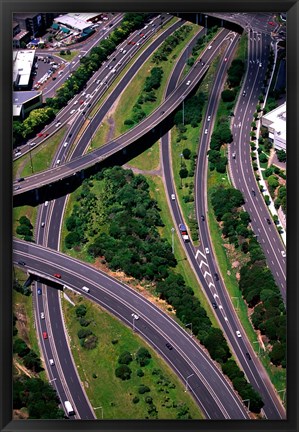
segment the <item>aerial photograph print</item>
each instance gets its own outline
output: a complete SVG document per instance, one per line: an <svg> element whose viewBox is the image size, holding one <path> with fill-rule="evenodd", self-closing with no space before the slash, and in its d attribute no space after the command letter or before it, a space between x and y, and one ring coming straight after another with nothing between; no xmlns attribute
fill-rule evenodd
<svg viewBox="0 0 299 432"><path fill-rule="evenodd" d="M287 421L287 358L286 197L287 12L71 12L49 12L40 12L37 3L34 11L12 13L12 134L13 138L12 281L13 326L12 337L13 420L98 420L97 425L112 420L176 420L176 424L196 422L198 429L208 420Z"/></svg>

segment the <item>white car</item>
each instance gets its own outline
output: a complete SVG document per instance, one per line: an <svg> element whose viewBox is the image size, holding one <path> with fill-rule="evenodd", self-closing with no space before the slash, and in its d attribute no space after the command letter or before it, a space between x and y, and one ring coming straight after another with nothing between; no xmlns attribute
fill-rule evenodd
<svg viewBox="0 0 299 432"><path fill-rule="evenodd" d="M49 364L52 366L55 364L53 359L49 359Z"/></svg>
<svg viewBox="0 0 299 432"><path fill-rule="evenodd" d="M16 151L15 156L19 156L23 153L20 152L17 152Z"/></svg>
<svg viewBox="0 0 299 432"><path fill-rule="evenodd" d="M140 319L139 318L139 316L137 314L133 313L130 315L136 320Z"/></svg>
<svg viewBox="0 0 299 432"><path fill-rule="evenodd" d="M171 199L174 200L175 200L175 194L171 194Z"/></svg>
<svg viewBox="0 0 299 432"><path fill-rule="evenodd" d="M242 336L239 330L237 330L236 333L237 337L239 338L243 337Z"/></svg>
<svg viewBox="0 0 299 432"><path fill-rule="evenodd" d="M56 163L58 166L60 163L60 159L58 159Z"/></svg>
<svg viewBox="0 0 299 432"><path fill-rule="evenodd" d="M44 311L43 313L42 311L40 317L41 315L41 319L45 319Z"/></svg>
<svg viewBox="0 0 299 432"><path fill-rule="evenodd" d="M48 200L47 202L46 200L44 205L47 207L49 203Z"/></svg>
<svg viewBox="0 0 299 432"><path fill-rule="evenodd" d="M74 109L70 111L70 114L72 114L77 110Z"/></svg>
<svg viewBox="0 0 299 432"><path fill-rule="evenodd" d="M44 227L45 226L45 222L42 222L41 225L41 227Z"/></svg>
<svg viewBox="0 0 299 432"><path fill-rule="evenodd" d="M128 51L125 50L124 49L122 53L124 54Z"/></svg>
<svg viewBox="0 0 299 432"><path fill-rule="evenodd" d="M205 132L203 133L207 134L208 133L208 129L205 129Z"/></svg>
<svg viewBox="0 0 299 432"><path fill-rule="evenodd" d="M78 100L77 99L74 103L74 105L78 104Z"/></svg>
<svg viewBox="0 0 299 432"><path fill-rule="evenodd" d="M68 143L69 142L65 142L63 145L63 147L67 147Z"/></svg>
<svg viewBox="0 0 299 432"><path fill-rule="evenodd" d="M211 116L208 116L207 119L208 122L210 122L211 118Z"/></svg>
<svg viewBox="0 0 299 432"><path fill-rule="evenodd" d="M206 247L205 250L206 254L209 254L210 253L209 248Z"/></svg>
<svg viewBox="0 0 299 432"><path fill-rule="evenodd" d="M283 258L284 257L285 258L286 257L286 253L283 249L281 252Z"/></svg>
<svg viewBox="0 0 299 432"><path fill-rule="evenodd" d="M186 85L189 85L191 82L189 79L186 83Z"/></svg>
<svg viewBox="0 0 299 432"><path fill-rule="evenodd" d="M37 143L33 142L29 144L31 148L32 147L36 145L36 144Z"/></svg>
<svg viewBox="0 0 299 432"><path fill-rule="evenodd" d="M98 80L97 79L96 84L98 84L102 81Z"/></svg>
<svg viewBox="0 0 299 432"><path fill-rule="evenodd" d="M212 45L211 45L208 47L209 51L212 47Z"/></svg>
<svg viewBox="0 0 299 432"><path fill-rule="evenodd" d="M59 127L61 124L61 122L57 122L55 126L55 127Z"/></svg>
<svg viewBox="0 0 299 432"><path fill-rule="evenodd" d="M262 67L262 63L259 63L259 67Z"/></svg>

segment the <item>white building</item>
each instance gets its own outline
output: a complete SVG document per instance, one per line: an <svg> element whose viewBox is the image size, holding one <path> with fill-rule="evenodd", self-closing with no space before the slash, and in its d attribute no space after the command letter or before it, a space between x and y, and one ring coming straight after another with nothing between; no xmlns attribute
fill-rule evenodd
<svg viewBox="0 0 299 432"><path fill-rule="evenodd" d="M13 51L13 83L15 89L26 90L29 85L31 73L34 62L35 54L34 50L24 50L19 51Z"/></svg>
<svg viewBox="0 0 299 432"><path fill-rule="evenodd" d="M286 102L263 116L262 117L262 125L268 128L269 134L269 138L274 142L274 148L278 150L282 150L286 151Z"/></svg>

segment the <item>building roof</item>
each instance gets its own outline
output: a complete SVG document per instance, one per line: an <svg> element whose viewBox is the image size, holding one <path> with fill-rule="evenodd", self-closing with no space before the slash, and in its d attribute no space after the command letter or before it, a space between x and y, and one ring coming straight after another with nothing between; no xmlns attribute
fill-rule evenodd
<svg viewBox="0 0 299 432"><path fill-rule="evenodd" d="M79 19L86 22L93 20L95 18L100 16L101 14L101 12L96 12L98 13L69 13L68 15L71 17Z"/></svg>
<svg viewBox="0 0 299 432"><path fill-rule="evenodd" d="M19 85L25 86L29 84L30 76L32 67L34 62L35 52L34 50L13 50L13 82Z"/></svg>
<svg viewBox="0 0 299 432"><path fill-rule="evenodd" d="M73 17L69 15L65 15L54 18L55 23L56 22L66 26L70 28L76 29L82 31L92 25L92 23L87 23L84 21L76 17Z"/></svg>
<svg viewBox="0 0 299 432"><path fill-rule="evenodd" d="M40 91L15 91L17 92L13 92L13 104L23 104L35 97L42 94L42 92Z"/></svg>
<svg viewBox="0 0 299 432"><path fill-rule="evenodd" d="M56 30L60 29L59 28L59 25L57 23L53 23L51 27Z"/></svg>
<svg viewBox="0 0 299 432"><path fill-rule="evenodd" d="M25 30L23 30L17 34L13 37L13 40L18 40L22 39L25 35L29 33L29 31Z"/></svg>
<svg viewBox="0 0 299 432"><path fill-rule="evenodd" d="M263 116L264 119L266 120L270 127L274 129L277 135L279 135L282 139L286 139L286 102L281 105Z"/></svg>

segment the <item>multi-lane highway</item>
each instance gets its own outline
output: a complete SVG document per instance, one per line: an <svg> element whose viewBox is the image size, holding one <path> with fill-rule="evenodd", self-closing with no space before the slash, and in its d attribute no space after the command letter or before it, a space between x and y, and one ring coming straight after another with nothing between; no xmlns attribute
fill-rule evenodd
<svg viewBox="0 0 299 432"><path fill-rule="evenodd" d="M207 417L213 419L247 419L248 415L242 402L217 367L205 353L203 349L171 318L164 313L151 302L132 289L87 264L48 248L18 240L14 240L14 254L13 259L16 264L20 260L25 261L27 271L32 274L42 275L50 280L57 281L53 275L58 272L62 275L58 282L74 289L105 308L121 319L128 326L132 325L132 311L136 312L141 318L134 323L135 328L169 363L184 382L189 375L194 374L188 381L189 389ZM90 293L85 293L82 289L83 285L90 287ZM165 343L170 343L173 347L173 351L167 348ZM52 335L49 335L48 343Z"/></svg>
<svg viewBox="0 0 299 432"><path fill-rule="evenodd" d="M207 296L212 300L217 300L221 305L216 313L218 314L218 318L225 329L227 334L229 334L229 340L241 363L247 376L252 384L255 382L257 390L263 395L263 399L265 403L265 413L267 418L284 418L285 415L283 407L278 403L276 395L268 379L266 379L266 386L263 380L264 371L255 359L250 365L244 354L249 350L253 356L252 348L248 348L247 339L245 344L243 340L241 341L237 339L235 334L238 323L234 315L231 310L231 305L225 295L222 294L225 290L221 280L218 286L222 288L220 297L215 290L211 289L211 285L215 286L212 281L208 286L211 294ZM146 126L146 131L150 130L171 112L177 106L181 103L182 99L186 97L188 93L192 90L203 75L207 67L207 62L209 63L214 56L214 53L219 47L227 36L227 32L222 32L221 36L214 41L213 46L214 50L209 53L206 53L205 66L201 66L201 64L197 64L185 78L183 79L181 84L172 93L166 100L166 102L159 107L152 115L148 124L144 122L140 125L140 130L138 130L138 126L131 131L113 142L108 144L101 149L89 154L98 159L95 160L100 160L132 142L138 137L140 137L144 132L143 130ZM180 347L179 340L175 339L178 337L178 329L174 332L167 333L167 325L163 321L163 332L159 329L151 327L150 337L145 330L139 329L143 336L151 342L155 346L177 371L184 380L184 373L188 373L187 365L188 367L194 360L189 364L190 358L185 358L184 369L179 369L178 364L183 361L181 357L176 358L173 354L173 360L169 360L168 352L166 353L162 350L162 346L165 341L170 338L172 344L174 344L181 356L183 351L186 355L185 351L186 347ZM88 159L88 155L83 157L78 157L74 160L55 169L31 177L22 183L22 190L16 191L15 193L23 192L47 183L56 179L66 177L72 173L95 162ZM212 398L214 402L211 401L206 393L200 400L199 395L196 390L197 380L192 386L190 382L190 387L194 393L194 397L198 400L201 407L202 407L208 418L244 418L244 411L239 407L238 403L234 402L234 415L238 415L235 417L230 417L231 413L227 405L222 403L219 407L218 412L216 409L217 401L216 403L217 398L213 394ZM16 243L22 252L20 256L16 253L16 259L22 257L34 272L36 270L49 275L54 274L50 272L47 274L47 267L45 270L41 267L46 264L46 260L40 256L40 263L38 263L38 254L43 254L42 249L33 252L33 248L28 254L28 249L22 249L21 243ZM81 280L75 278L79 277L77 262L73 270L76 274L70 271L70 280L64 274L63 282L70 286L77 287L84 284L81 276ZM90 128L88 132L86 131L81 140L81 145L86 147L92 133L94 133L99 122L100 114L97 118L98 113L91 122L89 126ZM198 388L202 387L201 391L208 384L203 380L203 376L197 363L195 367L188 370L190 371L195 371L195 375L198 380ZM121 315L123 320L128 322L125 303L121 305L124 309L121 313L116 311L119 306L108 306L112 312L120 316ZM81 418L93 418L92 410L87 401L85 406L83 405ZM234 133L234 145L240 144L238 149L236 152L244 150L241 147L241 142L244 138L248 132L244 132L245 135L240 138L236 138L239 131L241 136L240 127L237 132ZM207 265L211 274L216 270L216 265L212 253L207 260ZM48 348L45 347L46 357L53 356L53 351L55 351L55 345L51 344L51 338L50 336ZM220 67L219 76L219 82L215 86L214 90L219 92L220 84L223 79L225 69ZM203 245L210 244L210 241L208 235L205 230L201 230L201 234ZM57 248L59 243L59 236L54 239L51 235L48 245L50 247ZM141 308L141 313L139 309L136 309L146 321L148 320L151 312ZM65 159L65 150L61 146L61 155L57 154L55 161L59 160L61 164ZM48 305L51 304L51 296L56 298L57 302L58 296L53 289L49 290ZM53 263L56 261L53 255L48 256L49 261L48 264L53 273ZM208 114L213 117L216 105L214 106L210 103L208 106ZM258 55L261 59L266 51L266 42L264 47L260 46L260 51ZM202 207L198 210L198 214L205 214L205 203L202 201ZM195 256L195 251L191 245L189 245L190 250L189 255ZM47 220L46 214L41 213L39 221ZM254 94L248 103L254 101L258 96L259 94ZM243 108L238 105L236 112L235 119L239 111L242 112ZM204 280L201 272L199 278L206 286L207 284L206 280ZM69 391L62 386L60 391L65 394ZM58 332L56 336L53 331L53 339L55 338L56 343L59 337ZM194 257L193 267L198 267L198 263ZM154 338L159 339L159 334L162 339L157 345ZM102 110L101 115L105 115L105 111L108 106L108 102L106 107ZM173 186L170 181L169 191L173 191ZM108 83L107 79L101 77L102 81L100 82ZM191 355L192 349L188 346L188 355ZM78 128L78 124L82 124L83 119L77 123L74 127ZM63 266L62 272L66 273L67 266ZM58 218L62 209L60 204L60 208L57 213ZM39 324L40 331L43 331L43 324ZM82 150L76 150L78 155L82 154ZM206 259L203 249L200 254ZM188 87L186 84L187 80L192 82ZM246 81L246 82L251 90L252 84ZM83 107L77 111L82 115ZM91 283L95 283L92 278L87 280ZM251 123L250 111L246 112L249 117ZM201 187L201 196L204 196L203 192L203 187ZM53 306L55 310L55 306L54 302L50 307L51 311ZM248 121L244 114L244 123ZM63 325L62 319L60 325L58 322L58 327ZM202 162L202 167L205 167L205 162ZM206 407L211 405L211 411ZM230 52L228 51L226 56L230 56ZM55 207L51 207L52 214ZM176 217L181 218L179 212ZM260 72L264 69L261 65ZM37 297L37 305L40 301ZM203 142L200 147L204 148ZM97 289L103 289L103 285L101 287ZM199 68L201 73L198 75ZM67 397L71 398L70 393ZM136 71L139 66L136 65ZM75 162L75 165L69 165ZM41 243L43 234L41 234ZM43 344L47 345L45 340ZM74 393L72 390L71 392L72 396ZM233 50L233 43L232 45L231 50ZM167 182L167 174L165 177ZM265 212L267 210L264 205ZM130 304L128 300L127 306ZM63 373L61 376L63 381ZM248 197L251 197L250 192ZM248 211L250 214L250 207ZM155 329L157 333L155 336ZM51 238L52 240L52 247L51 244ZM123 298L122 301L126 302ZM254 52L258 52L256 49ZM74 283L75 280L78 283ZM89 414L85 414L88 412L89 410ZM207 123L207 118L205 120ZM211 393L211 388L209 390ZM255 108L256 103L254 105ZM108 303L106 305L107 308Z"/></svg>

